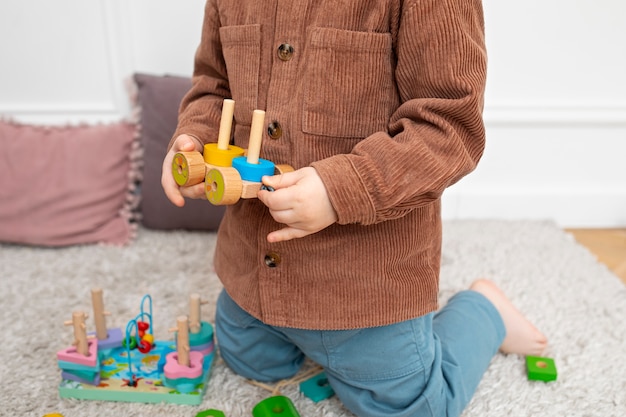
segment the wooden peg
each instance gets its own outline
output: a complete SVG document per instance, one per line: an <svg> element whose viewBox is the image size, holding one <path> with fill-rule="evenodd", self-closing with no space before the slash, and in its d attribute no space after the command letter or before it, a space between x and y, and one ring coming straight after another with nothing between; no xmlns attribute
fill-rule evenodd
<svg viewBox="0 0 626 417"><path fill-rule="evenodd" d="M179 316L177 319L177 346L178 364L184 366L188 367L190 363L189 356L190 347L189 346L189 322L187 316Z"/></svg>
<svg viewBox="0 0 626 417"><path fill-rule="evenodd" d="M259 162L260 153L264 128L265 112L261 110L254 110L253 115L250 134L249 142L247 152L247 162L250 164L258 164Z"/></svg>
<svg viewBox="0 0 626 417"><path fill-rule="evenodd" d="M190 307L189 326L191 334L196 334L200 332L201 322L201 300L199 294L190 294Z"/></svg>
<svg viewBox="0 0 626 417"><path fill-rule="evenodd" d="M200 332L201 328L201 305L207 304L209 302L201 300L201 299L199 294L190 294L190 307L189 326L191 334L196 334Z"/></svg>
<svg viewBox="0 0 626 417"><path fill-rule="evenodd" d="M235 101L231 99L225 99L223 102L222 112L218 138L217 148L224 151L228 150L231 135L233 115L234 115L234 109Z"/></svg>
<svg viewBox="0 0 626 417"><path fill-rule="evenodd" d="M98 340L106 340L108 336L105 317L108 313L104 311L103 292L102 288L95 288L91 290L94 319L96 330L96 336Z"/></svg>
<svg viewBox="0 0 626 417"><path fill-rule="evenodd" d="M88 356L89 352L87 338L86 327L85 322L87 315L82 311L75 311L72 315L72 320L63 323L68 326L72 324L74 333L74 344L78 353L84 356Z"/></svg>

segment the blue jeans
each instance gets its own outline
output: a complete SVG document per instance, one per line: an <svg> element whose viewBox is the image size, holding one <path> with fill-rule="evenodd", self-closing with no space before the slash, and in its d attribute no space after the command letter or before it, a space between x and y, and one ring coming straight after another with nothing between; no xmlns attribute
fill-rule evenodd
<svg viewBox="0 0 626 417"><path fill-rule="evenodd" d="M382 327L335 331L306 330L269 326L244 312L224 290L218 299L216 317L216 334L222 358L233 371L247 378L268 382L292 377L298 372L306 356L324 368L330 384L346 407L360 417L458 416L469 402L479 382L506 335L504 325L495 307L481 294L468 290L457 294L437 313Z"/></svg>

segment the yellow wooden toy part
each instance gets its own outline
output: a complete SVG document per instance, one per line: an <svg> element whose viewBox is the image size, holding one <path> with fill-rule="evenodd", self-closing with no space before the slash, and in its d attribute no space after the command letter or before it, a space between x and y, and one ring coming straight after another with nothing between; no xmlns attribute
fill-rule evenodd
<svg viewBox="0 0 626 417"><path fill-rule="evenodd" d="M245 151L244 149L230 144L227 149L219 149L219 145L215 143L209 143L204 146L204 162L209 165L213 166L226 167L232 166L232 160L236 157L244 155Z"/></svg>
<svg viewBox="0 0 626 417"><path fill-rule="evenodd" d="M191 186L204 181L206 173L212 165L219 166L230 166L233 158L244 154L244 149L234 146L229 145L235 101L231 99L225 99L223 103L218 142L205 145L203 154L197 151L176 153L172 162L172 174L176 182L180 186Z"/></svg>

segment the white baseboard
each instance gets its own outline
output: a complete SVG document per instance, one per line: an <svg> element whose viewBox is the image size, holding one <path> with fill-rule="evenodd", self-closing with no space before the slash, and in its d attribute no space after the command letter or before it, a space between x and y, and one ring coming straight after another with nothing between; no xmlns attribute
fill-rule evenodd
<svg viewBox="0 0 626 417"><path fill-rule="evenodd" d="M487 101L484 112L484 118L487 125L494 126L553 126L585 126L600 126L605 127L626 125L626 101L602 100L579 102L566 102L543 99L530 102L521 100L506 102L497 102Z"/></svg>
<svg viewBox="0 0 626 417"><path fill-rule="evenodd" d="M15 121L21 123L39 125L50 125L57 126L68 125L89 124L112 123L130 119L130 115L123 115L116 111L109 112L105 111L87 111L71 110L63 113L49 112L41 112L37 111L33 112L0 112L0 118Z"/></svg>

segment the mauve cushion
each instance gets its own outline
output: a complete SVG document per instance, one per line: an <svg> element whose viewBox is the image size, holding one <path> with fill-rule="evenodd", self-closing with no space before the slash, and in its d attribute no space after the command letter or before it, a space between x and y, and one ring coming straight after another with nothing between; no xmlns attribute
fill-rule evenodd
<svg viewBox="0 0 626 417"><path fill-rule="evenodd" d="M161 76L138 73L133 76L137 89L136 103L140 112L140 139L144 150L143 181L141 187L142 197L140 207L142 223L145 227L156 229L217 230L225 209L224 207L214 206L205 200L193 200L187 199L184 207L180 208L172 204L166 197L161 186L162 163L169 142L176 129L179 105L182 99L191 86L190 77L170 76Z"/></svg>
<svg viewBox="0 0 626 417"><path fill-rule="evenodd" d="M14 243L49 246L61 246L91 243L101 243L121 245L128 243L134 235L136 224L132 224L133 184L136 178L132 171L137 168L137 156L136 125L124 122L109 124L70 126L39 126L0 121L0 161L2 168L0 179L0 240Z"/></svg>

